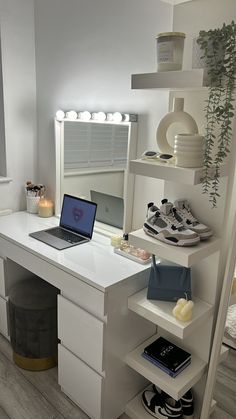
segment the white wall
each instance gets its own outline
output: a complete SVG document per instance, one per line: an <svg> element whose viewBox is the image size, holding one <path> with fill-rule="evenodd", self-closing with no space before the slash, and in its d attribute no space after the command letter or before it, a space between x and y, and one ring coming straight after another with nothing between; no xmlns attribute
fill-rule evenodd
<svg viewBox="0 0 236 419"><path fill-rule="evenodd" d="M12 183L8 184L0 184L0 209L9 208L16 210L25 208L25 200L23 187L27 179L34 181L36 176L37 162L36 153L37 149L36 134L36 94L35 71L35 52L34 29L34 4L33 0L0 0L2 55L3 87L4 101L5 133L7 161L7 176L13 179Z"/></svg>
<svg viewBox="0 0 236 419"><path fill-rule="evenodd" d="M155 91L131 91L130 86L130 79L131 73L149 72L156 71L156 59L155 36L158 32L170 30L172 25L172 7L157 0L35 0L36 46L39 152L40 172L40 181L46 184L49 188L49 194L53 194L54 180L54 142L53 119L57 108L81 110L79 109L113 111L117 110L138 113L140 117L139 130L139 154L147 148L156 148L155 131L159 120L166 112L168 101L168 92ZM136 183L135 208L135 224L143 223L146 202L162 196L162 182L148 180L144 178L139 178Z"/></svg>

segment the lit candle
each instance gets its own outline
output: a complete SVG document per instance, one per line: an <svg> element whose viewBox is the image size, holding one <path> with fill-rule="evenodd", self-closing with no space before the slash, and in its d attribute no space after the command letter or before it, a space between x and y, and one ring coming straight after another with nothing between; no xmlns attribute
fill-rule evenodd
<svg viewBox="0 0 236 419"><path fill-rule="evenodd" d="M53 214L53 202L49 200L45 199L40 199L38 207L38 215L41 217L51 217Z"/></svg>

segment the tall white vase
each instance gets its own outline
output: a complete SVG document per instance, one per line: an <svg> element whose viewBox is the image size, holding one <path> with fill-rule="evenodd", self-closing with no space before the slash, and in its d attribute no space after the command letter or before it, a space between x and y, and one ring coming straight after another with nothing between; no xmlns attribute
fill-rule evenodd
<svg viewBox="0 0 236 419"><path fill-rule="evenodd" d="M167 139L167 132L171 125L178 123L179 127L181 123L181 132L183 132L191 134L198 133L198 129L197 125L195 121L191 115L184 111L184 98L174 98L173 106L173 110L166 115L164 117L160 122L157 129L156 135L156 139L159 150L163 153L170 154L174 155L174 148L169 143ZM179 132L175 132L174 134L175 136ZM174 140L174 135L172 139Z"/></svg>
<svg viewBox="0 0 236 419"><path fill-rule="evenodd" d="M200 135L196 134L179 134L175 136L174 154L175 156L175 162L176 166L184 167L188 168L203 167L204 147L204 137Z"/></svg>

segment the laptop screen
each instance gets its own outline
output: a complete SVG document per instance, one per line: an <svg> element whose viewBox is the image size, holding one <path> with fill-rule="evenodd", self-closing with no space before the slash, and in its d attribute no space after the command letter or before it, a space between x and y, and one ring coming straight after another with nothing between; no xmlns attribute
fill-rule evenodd
<svg viewBox="0 0 236 419"><path fill-rule="evenodd" d="M95 218L96 212L97 204L86 200L65 194L64 196L61 214L60 222L60 226L67 229L91 239L92 237Z"/></svg>
<svg viewBox="0 0 236 419"><path fill-rule="evenodd" d="M123 198L99 192L98 191L90 190L91 200L97 203L97 207L96 220L101 222L118 228L123 229L124 205Z"/></svg>

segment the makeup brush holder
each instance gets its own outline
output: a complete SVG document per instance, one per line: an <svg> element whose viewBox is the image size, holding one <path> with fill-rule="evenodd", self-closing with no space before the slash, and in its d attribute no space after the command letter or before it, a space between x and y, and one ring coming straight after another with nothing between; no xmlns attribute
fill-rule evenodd
<svg viewBox="0 0 236 419"><path fill-rule="evenodd" d="M38 195L37 197L31 196L26 196L27 212L31 213L36 214L38 213L38 209L40 198Z"/></svg>

